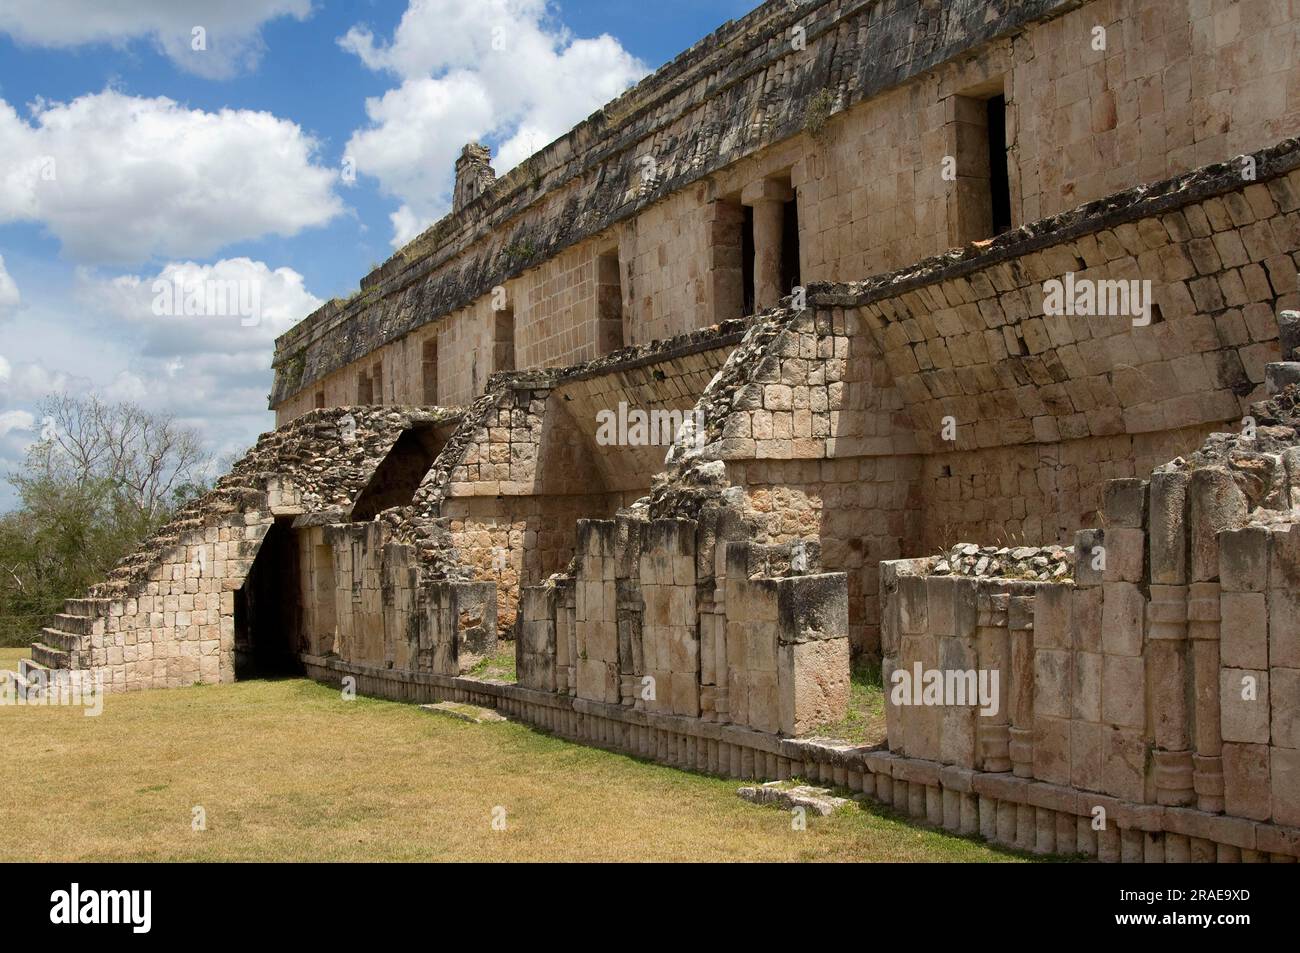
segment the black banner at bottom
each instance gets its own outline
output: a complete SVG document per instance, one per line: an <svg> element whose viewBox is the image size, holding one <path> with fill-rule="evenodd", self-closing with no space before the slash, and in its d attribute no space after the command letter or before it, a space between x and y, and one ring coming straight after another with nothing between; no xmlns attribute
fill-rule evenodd
<svg viewBox="0 0 1300 953"><path fill-rule="evenodd" d="M611 938L639 924L648 939L678 917L688 917L692 930L708 935L710 921L732 942L750 934L761 941L807 916L821 938L837 928L869 935L871 939L917 937L917 929L958 937L1029 937L1040 922L1054 937L1139 932L1184 936L1191 931L1228 938L1262 927L1276 930L1294 921L1295 872L1275 865L1115 865L1062 863L1045 865L826 865L773 869L767 865L625 865L616 870L580 863L560 869L470 870L464 865L245 864L191 865L95 864L6 865L0 869L9 935L29 940L66 934L71 939L114 939L128 943L153 940L285 935L297 939L365 939L437 925L439 930L458 922L490 931L506 926L559 929L572 916L581 917L585 930L608 923ZM731 910L721 922L707 911Z"/></svg>

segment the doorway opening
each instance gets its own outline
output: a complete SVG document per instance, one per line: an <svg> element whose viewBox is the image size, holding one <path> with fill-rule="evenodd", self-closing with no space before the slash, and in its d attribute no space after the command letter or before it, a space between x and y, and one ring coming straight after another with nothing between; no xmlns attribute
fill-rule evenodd
<svg viewBox="0 0 1300 953"><path fill-rule="evenodd" d="M794 288L801 285L800 274L799 225L798 215L797 197L791 189L792 198L784 203L781 258L781 283L782 293L786 295L791 294Z"/></svg>
<svg viewBox="0 0 1300 953"><path fill-rule="evenodd" d="M277 518L266 534L242 586L235 592L234 617L235 638L234 657L236 680L301 674L303 670L300 655L301 608L297 542L290 518Z"/></svg>

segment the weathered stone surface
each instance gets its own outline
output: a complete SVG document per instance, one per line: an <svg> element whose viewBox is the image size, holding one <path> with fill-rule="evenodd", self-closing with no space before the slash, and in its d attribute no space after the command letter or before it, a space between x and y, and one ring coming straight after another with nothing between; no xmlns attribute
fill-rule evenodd
<svg viewBox="0 0 1300 953"><path fill-rule="evenodd" d="M828 816L838 810L852 805L852 800L834 795L830 789L787 781L773 781L757 786L741 786L736 793L743 799L758 804L772 804L788 810L800 807L819 816Z"/></svg>

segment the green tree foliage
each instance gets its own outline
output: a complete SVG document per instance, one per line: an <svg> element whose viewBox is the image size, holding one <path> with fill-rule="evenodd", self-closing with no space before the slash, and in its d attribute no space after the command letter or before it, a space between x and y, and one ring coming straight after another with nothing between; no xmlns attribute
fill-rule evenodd
<svg viewBox="0 0 1300 953"><path fill-rule="evenodd" d="M79 597L151 533L167 522L184 502L208 489L212 465L195 432L179 425L168 415L151 414L132 404L56 394L43 402L38 410L44 422L41 439L29 448L22 468L6 477L18 492L18 508L0 516L0 644L16 645L30 643L67 598Z"/></svg>

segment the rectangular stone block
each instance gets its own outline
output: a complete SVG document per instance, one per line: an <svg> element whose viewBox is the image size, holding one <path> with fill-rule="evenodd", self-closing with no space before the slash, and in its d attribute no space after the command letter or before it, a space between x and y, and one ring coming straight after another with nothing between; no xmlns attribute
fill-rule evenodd
<svg viewBox="0 0 1300 953"><path fill-rule="evenodd" d="M1271 589L1268 595L1269 611L1269 665L1291 668L1300 668L1300 589Z"/></svg>
<svg viewBox="0 0 1300 953"><path fill-rule="evenodd" d="M1270 780L1269 748L1267 744L1242 744L1225 742L1223 746L1224 799L1225 811L1230 816L1255 820L1268 820L1271 815L1273 793Z"/></svg>
<svg viewBox="0 0 1300 953"><path fill-rule="evenodd" d="M597 659L589 659L579 658L577 662L577 693L578 697L615 704L619 702L619 678L616 664Z"/></svg>
<svg viewBox="0 0 1300 953"><path fill-rule="evenodd" d="M1034 712L1039 715L1066 718L1072 715L1073 653L1066 650L1048 650L1040 649L1034 653Z"/></svg>
<svg viewBox="0 0 1300 953"><path fill-rule="evenodd" d="M1268 589L1270 532L1263 527L1247 527L1226 532L1220 535L1219 569L1221 585L1224 591L1262 593Z"/></svg>
<svg viewBox="0 0 1300 953"><path fill-rule="evenodd" d="M1100 722L1101 718L1103 656L1093 652L1074 652L1071 662L1072 688L1070 693L1071 713L1073 718L1087 722Z"/></svg>
<svg viewBox="0 0 1300 953"><path fill-rule="evenodd" d="M1142 528L1145 524L1147 485L1144 481L1134 478L1122 478L1108 481L1105 486L1103 508L1106 528Z"/></svg>
<svg viewBox="0 0 1300 953"><path fill-rule="evenodd" d="M1103 725L1070 721L1070 784L1080 789L1093 791L1100 790L1103 784L1102 767L1102 739Z"/></svg>
<svg viewBox="0 0 1300 953"><path fill-rule="evenodd" d="M748 725L756 730L774 733L779 730L781 715L777 673L750 671L748 675Z"/></svg>
<svg viewBox="0 0 1300 953"><path fill-rule="evenodd" d="M1148 746L1141 732L1108 726L1103 728L1101 736L1102 789L1106 794L1132 801L1139 802L1145 801L1146 772L1148 752Z"/></svg>
<svg viewBox="0 0 1300 953"><path fill-rule="evenodd" d="M1077 651L1098 653L1102 651L1102 613L1104 589L1098 587L1076 588L1072 594L1072 624L1073 646Z"/></svg>
<svg viewBox="0 0 1300 953"><path fill-rule="evenodd" d="M1119 727L1141 729L1145 727L1145 707L1146 693L1144 660L1140 657L1105 655L1102 661L1102 721Z"/></svg>
<svg viewBox="0 0 1300 953"><path fill-rule="evenodd" d="M1033 775L1038 780L1050 783L1066 785L1070 783L1071 759L1071 724L1068 719L1037 716L1034 720Z"/></svg>
<svg viewBox="0 0 1300 953"><path fill-rule="evenodd" d="M1300 827L1300 749L1272 747L1271 752L1271 807L1272 819L1274 823L1290 827Z"/></svg>
<svg viewBox="0 0 1300 953"><path fill-rule="evenodd" d="M1221 620L1220 627L1222 664L1236 668L1259 669L1267 668L1269 663L1268 638L1268 613L1265 594L1261 592L1231 592L1224 590L1220 597Z"/></svg>
<svg viewBox="0 0 1300 953"><path fill-rule="evenodd" d="M925 579L927 602L927 631L936 636L949 636L954 634L954 601L957 579L953 577L931 576Z"/></svg>
<svg viewBox="0 0 1300 953"><path fill-rule="evenodd" d="M1105 549L1105 568L1103 572L1103 582L1141 582L1145 574L1145 556L1146 536L1145 531L1139 528L1106 528L1103 544Z"/></svg>
<svg viewBox="0 0 1300 953"><path fill-rule="evenodd" d="M1040 587L1036 593L1034 603L1034 620L1033 637L1035 647L1041 649L1069 649L1074 637L1071 631L1074 589L1067 585L1049 585Z"/></svg>
<svg viewBox="0 0 1300 953"><path fill-rule="evenodd" d="M780 698L780 730L785 734L796 737L811 733L820 727L843 719L847 712L850 687L850 646L847 638L817 640L781 646L777 676Z"/></svg>
<svg viewBox="0 0 1300 953"><path fill-rule="evenodd" d="M1270 675L1271 743L1276 747L1300 749L1300 669L1272 668Z"/></svg>
<svg viewBox="0 0 1300 953"><path fill-rule="evenodd" d="M1151 582L1155 584L1180 585L1186 581L1186 493L1189 477L1183 472L1172 471L1152 474L1149 492L1149 561Z"/></svg>
<svg viewBox="0 0 1300 953"><path fill-rule="evenodd" d="M1098 555L1104 555L1103 531L1099 529L1085 529L1076 532L1073 545L1074 565L1073 575L1077 586L1100 586L1103 581L1103 571L1098 560Z"/></svg>
<svg viewBox="0 0 1300 953"><path fill-rule="evenodd" d="M1143 640L1143 623L1145 612L1145 601L1140 590L1136 585L1126 582L1108 582L1103 587L1102 644L1105 654L1116 656L1141 656Z"/></svg>
<svg viewBox="0 0 1300 953"><path fill-rule="evenodd" d="M1220 694L1221 730L1223 741L1268 744L1270 736L1268 671L1231 668L1223 668L1220 672Z"/></svg>

